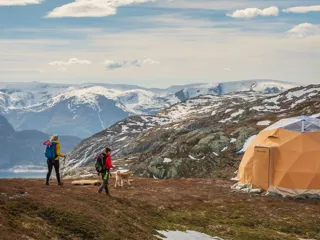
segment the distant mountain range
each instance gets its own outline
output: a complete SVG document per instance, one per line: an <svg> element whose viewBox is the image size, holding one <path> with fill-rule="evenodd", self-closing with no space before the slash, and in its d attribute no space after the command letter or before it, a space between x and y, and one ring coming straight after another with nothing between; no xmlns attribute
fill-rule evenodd
<svg viewBox="0 0 320 240"><path fill-rule="evenodd" d="M93 156L101 151L106 146L110 146L113 150L114 164L123 168L129 169L139 176L144 177L164 178L179 177L231 177L238 166L248 141L262 129L283 118L304 115L320 117L320 84L294 88L274 95L265 95L258 92L241 92L217 96L211 95L200 96L175 104L153 116L131 116L118 122L112 126L84 140L73 150L68 159L66 171L71 175L86 175L95 172L92 168Z"/></svg>
<svg viewBox="0 0 320 240"><path fill-rule="evenodd" d="M193 84L177 86L173 86L166 89L148 89L133 85L99 84L83 84L79 85L61 84L48 84L36 82L24 83L0 83L0 111L6 117L16 130L37 130L51 134L56 133L62 135L70 135L85 138L104 129L129 116L138 115L145 115L156 114L160 111L182 101L202 95L215 95L219 96L233 92L246 91L256 92L260 94L274 94L282 92L298 85L296 83L292 83L270 80L250 80L246 81L241 81L207 84Z"/></svg>
<svg viewBox="0 0 320 240"><path fill-rule="evenodd" d="M4 116L0 115L0 169L8 169L15 166L22 165L26 166L30 165L37 166L46 166L46 160L44 156L44 146L42 145L43 141L44 141L50 137L49 135L36 130L31 130L15 131L11 124L7 120ZM81 139L76 137L66 136L60 136L61 146L61 150L63 153L67 153L71 151L76 145L80 143Z"/></svg>

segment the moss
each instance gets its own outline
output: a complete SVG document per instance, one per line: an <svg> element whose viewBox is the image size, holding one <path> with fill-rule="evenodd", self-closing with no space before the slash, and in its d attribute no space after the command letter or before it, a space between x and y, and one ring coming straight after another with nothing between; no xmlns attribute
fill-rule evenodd
<svg viewBox="0 0 320 240"><path fill-rule="evenodd" d="M186 179L159 181L135 179L134 183L130 188L113 190L116 196L111 198L102 195L92 194L94 189L69 187L44 189L41 182L37 195L33 187L27 190L31 193L28 197L11 200L5 197L0 206L0 227L7 235L12 234L12 239L22 239L22 235L35 239L137 239L155 239L156 230L192 230L202 232L212 236L218 236L226 240L240 239L245 240L253 239L280 240L290 240L299 238L314 239L320 239L319 213L318 215L319 202L312 200L287 200L264 197L251 197L244 194L231 194L230 189L221 187L221 180L194 180ZM213 195L211 191L215 191Z"/></svg>
<svg viewBox="0 0 320 240"><path fill-rule="evenodd" d="M101 228L100 229L98 224L85 214L83 213L77 213L68 211L60 210L56 208L50 207L45 207L40 209L37 213L40 217L48 221L53 225L63 230L61 236L65 236L64 232L74 233L76 235L82 238L87 239L91 238L93 239L97 239L101 233L99 232L103 232Z"/></svg>

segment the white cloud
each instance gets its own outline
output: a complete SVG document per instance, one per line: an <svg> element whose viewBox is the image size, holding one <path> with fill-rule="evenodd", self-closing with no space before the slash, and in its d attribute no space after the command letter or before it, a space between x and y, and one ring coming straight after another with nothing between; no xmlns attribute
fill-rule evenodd
<svg viewBox="0 0 320 240"><path fill-rule="evenodd" d="M39 4L43 2L43 0L0 0L0 6L20 6L18 5L22 6L30 4Z"/></svg>
<svg viewBox="0 0 320 240"><path fill-rule="evenodd" d="M91 64L91 62L87 60L80 60L76 58L72 58L70 59L66 62L60 61L54 61L49 63L50 65L55 66L61 66L76 65Z"/></svg>
<svg viewBox="0 0 320 240"><path fill-rule="evenodd" d="M224 71L231 72L232 70L233 69L226 67L228 68L224 68Z"/></svg>
<svg viewBox="0 0 320 240"><path fill-rule="evenodd" d="M160 62L158 61L156 61L150 58L148 58L141 61L142 64L152 64L150 65L156 64L160 64Z"/></svg>
<svg viewBox="0 0 320 240"><path fill-rule="evenodd" d="M241 10L237 10L231 14L227 14L227 16L234 18L253 18L259 16L278 16L279 12L279 10L277 7L273 6L268 8L263 9L255 8L248 8Z"/></svg>
<svg viewBox="0 0 320 240"><path fill-rule="evenodd" d="M118 7L127 5L143 3L148 2L155 1L157 0L75 0L74 2L66 4L56 8L52 11L48 13L46 17L51 18L76 17L103 17L116 14Z"/></svg>
<svg viewBox="0 0 320 240"><path fill-rule="evenodd" d="M287 32L290 36L302 38L309 36L320 35L320 27L316 25L314 25L310 23L304 23L295 26L290 30Z"/></svg>
<svg viewBox="0 0 320 240"><path fill-rule="evenodd" d="M320 5L315 5L313 6L301 6L288 8L283 10L283 12L290 13L302 13L315 12L319 12L320 10Z"/></svg>
<svg viewBox="0 0 320 240"><path fill-rule="evenodd" d="M271 6L277 6L283 8L287 8L289 1L292 6L299 6L302 2L306 5L313 5L318 4L317 2L318 0L278 0L220 0L170 0L166 1L159 1L155 4L162 8L167 8L190 9L195 9L214 10L233 11L237 9L243 9L247 8L254 3L254 7L262 9Z"/></svg>
<svg viewBox="0 0 320 240"><path fill-rule="evenodd" d="M229 81L234 80L264 78L313 83L319 82L320 69L318 65L320 54L320 35L302 38L288 37L283 37L284 33L294 26L287 23L270 23L266 22L260 27L269 31L241 31L243 24L252 27L253 21L239 22L230 18L229 22L235 23L236 27L212 27L208 28L202 23L203 19L197 24L180 24L180 17L176 16L178 23L172 18L173 24L167 24L157 27L151 26L147 29L132 31L99 32L90 34L90 38L81 35L75 40L71 41L66 38L62 38L0 39L0 81L32 81L40 75L33 70L38 68L46 70L44 81L67 83L116 81L121 83L142 85L148 87L166 87L173 84L183 84L197 82ZM141 69L137 67L125 68L109 71L101 64L63 66L52 66L48 64L51 60L59 60L68 61L72 55L81 59L94 60L98 63L106 59L110 59L117 63L122 63L122 60L142 60L150 57L162 63L157 65L142 65ZM67 72L63 73L56 71L60 67L67 67ZM24 69L33 69L27 74ZM233 71L222 71L227 67ZM276 29L276 33L268 30ZM145 22L151 21L148 17ZM209 25L213 20L208 20Z"/></svg>
<svg viewBox="0 0 320 240"><path fill-rule="evenodd" d="M140 60L126 61L126 60L121 62L117 62L110 60L106 60L104 63L106 69L110 70L119 69L117 68L135 67L140 67L143 65L148 64L152 65L161 63L150 58L146 58L148 59Z"/></svg>

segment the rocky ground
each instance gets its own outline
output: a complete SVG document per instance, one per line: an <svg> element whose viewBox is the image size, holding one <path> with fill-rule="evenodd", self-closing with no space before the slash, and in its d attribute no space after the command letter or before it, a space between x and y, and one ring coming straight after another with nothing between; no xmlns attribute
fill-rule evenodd
<svg viewBox="0 0 320 240"><path fill-rule="evenodd" d="M233 93L228 95L218 96L206 95L184 101L162 111L155 116L135 116L127 118L91 137L82 141L69 155L66 164L66 174L71 176L87 174L89 166L94 163L94 155L102 151L104 147L109 146L113 149L113 159L126 164L122 167L130 169L136 176L156 178L225 178L230 179L237 169L243 155L242 149L249 138L257 134L263 129L281 119L303 115L319 117L320 109L320 85L312 85L288 90L280 94L267 96L252 92Z"/></svg>
<svg viewBox="0 0 320 240"><path fill-rule="evenodd" d="M43 180L32 180L18 179L0 180L0 239L125 239L156 239L157 230L194 230L225 239L257 240L294 239L320 239L320 202L316 200L283 199L232 192L230 188L232 182L224 180L212 179L172 179L166 180L134 178L131 186L115 189L112 185L114 180L112 177L110 186L112 197L98 194L96 186L72 186L70 180L66 180L64 187L58 187L54 181L50 186L45 186Z"/></svg>

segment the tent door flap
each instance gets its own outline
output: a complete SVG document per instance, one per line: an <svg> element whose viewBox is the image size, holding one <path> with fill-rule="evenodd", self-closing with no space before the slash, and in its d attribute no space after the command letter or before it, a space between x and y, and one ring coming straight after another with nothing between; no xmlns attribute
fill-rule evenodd
<svg viewBox="0 0 320 240"><path fill-rule="evenodd" d="M270 156L270 150L268 147L264 147L256 146L254 150L253 172L253 179L252 183L254 187L259 188L261 188L267 190L269 186Z"/></svg>

